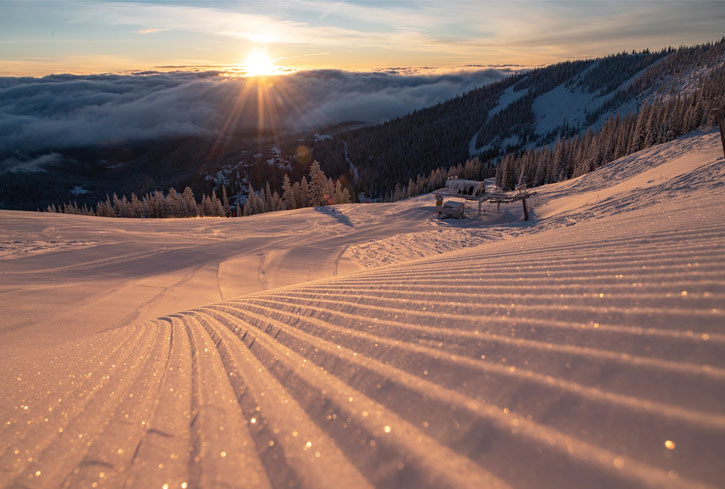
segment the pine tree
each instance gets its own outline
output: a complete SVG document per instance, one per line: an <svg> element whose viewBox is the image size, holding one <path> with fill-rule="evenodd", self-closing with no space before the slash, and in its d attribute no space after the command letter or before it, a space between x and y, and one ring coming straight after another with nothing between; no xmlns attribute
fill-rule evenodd
<svg viewBox="0 0 725 489"><path fill-rule="evenodd" d="M187 186L184 190L182 195L182 199L184 204L184 217L196 217L198 214L198 207L193 192L191 188Z"/></svg>
<svg viewBox="0 0 725 489"><path fill-rule="evenodd" d="M120 210L121 205L120 200L115 192L114 191L112 199L113 205L112 205L114 216L115 217L120 217L121 209Z"/></svg>
<svg viewBox="0 0 725 489"><path fill-rule="evenodd" d="M165 201L164 206L168 213L168 217L183 217L185 213L185 206L180 195L176 191L172 186L169 190L169 194L165 197Z"/></svg>
<svg viewBox="0 0 725 489"><path fill-rule="evenodd" d="M226 188L224 184L222 184L222 203L224 215L224 217L229 217L231 216L231 212L229 200L227 194Z"/></svg>
<svg viewBox="0 0 725 489"><path fill-rule="evenodd" d="M244 206L244 215L252 215L261 213L265 212L265 205L263 200L257 194L254 190L252 185L250 181L248 188L248 196Z"/></svg>
<svg viewBox="0 0 725 489"><path fill-rule="evenodd" d="M143 207L145 216L151 218L151 217L155 217L152 213L151 199L150 194L147 193L141 200Z"/></svg>
<svg viewBox="0 0 725 489"><path fill-rule="evenodd" d="M264 202L265 212L268 212L276 210L276 204L273 198L273 194L270 187L269 181L267 181L265 187L263 191L262 199Z"/></svg>
<svg viewBox="0 0 725 489"><path fill-rule="evenodd" d="M326 206L330 202L334 203L334 199L333 197L335 190L335 181L331 177L326 179L325 191L323 195L323 200Z"/></svg>
<svg viewBox="0 0 725 489"><path fill-rule="evenodd" d="M267 212L267 208L265 200L265 190L263 186L262 190L254 194L253 199L253 205L255 210L255 214L263 213Z"/></svg>
<svg viewBox="0 0 725 489"><path fill-rule="evenodd" d="M628 149L628 154L631 154L643 149L646 136L646 126L649 115L649 105L646 100L642 106L638 115L631 143Z"/></svg>
<svg viewBox="0 0 725 489"><path fill-rule="evenodd" d="M335 204L343 204L350 203L351 199L350 193L349 193L348 189L342 186L341 182L338 179L335 184L334 199Z"/></svg>
<svg viewBox="0 0 725 489"><path fill-rule="evenodd" d="M301 196L300 198L301 191L300 182L295 182L292 187L291 198L292 206L289 208L296 209L301 207Z"/></svg>
<svg viewBox="0 0 725 489"><path fill-rule="evenodd" d="M128 218L133 217L132 210L128 201L128 200L124 194L120 200L119 217Z"/></svg>
<svg viewBox="0 0 725 489"><path fill-rule="evenodd" d="M657 116L660 111L654 109L649 111L645 128L645 134L643 146L643 149L650 147L657 143L657 134L658 130L657 123Z"/></svg>
<svg viewBox="0 0 725 489"><path fill-rule="evenodd" d="M166 218L170 216L170 206L168 206L163 192L158 190L154 190L152 194L152 204L156 218Z"/></svg>
<svg viewBox="0 0 725 489"><path fill-rule="evenodd" d="M144 216L142 203L140 202L135 193L131 194L130 204L131 212L131 216L135 218L143 218Z"/></svg>
<svg viewBox="0 0 725 489"><path fill-rule="evenodd" d="M310 202L312 206L317 206L327 203L323 202L323 198L327 192L327 178L322 170L321 170L319 162L315 160L311 165L309 174L310 178L309 187L309 192Z"/></svg>
<svg viewBox="0 0 725 489"><path fill-rule="evenodd" d="M277 191L274 191L272 197L272 210L274 211L278 211L285 210L285 205L282 199Z"/></svg>
<svg viewBox="0 0 725 489"><path fill-rule="evenodd" d="M282 198L285 208L286 209L290 209L294 208L294 202L292 186L290 180L289 176L285 173L283 180L282 189L283 193L282 194Z"/></svg>
<svg viewBox="0 0 725 489"><path fill-rule="evenodd" d="M547 179L547 183L551 183L561 180L566 173L567 166L564 143L558 138L554 150L552 170L549 174Z"/></svg>
<svg viewBox="0 0 725 489"><path fill-rule="evenodd" d="M303 176L300 182L299 203L298 207L307 207L311 205L310 191L309 186L307 180L305 176Z"/></svg>
<svg viewBox="0 0 725 489"><path fill-rule="evenodd" d="M215 190L213 190L212 195L210 200L211 204L211 215L217 217L226 217L226 213L222 202L217 196Z"/></svg>

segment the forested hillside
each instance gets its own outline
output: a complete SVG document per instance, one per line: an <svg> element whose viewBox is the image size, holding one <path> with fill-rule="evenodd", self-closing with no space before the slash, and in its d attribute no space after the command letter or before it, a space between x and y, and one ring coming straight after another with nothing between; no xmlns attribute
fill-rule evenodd
<svg viewBox="0 0 725 489"><path fill-rule="evenodd" d="M492 175L499 161L504 157L506 172L499 171L499 178L508 188L520 182L535 184L554 181L587 171L619 155L670 139L683 130L712 122L712 113L721 102L722 70L725 59L725 40L691 47L670 48L654 53L648 51L618 54L599 59L566 62L534 70L472 91L449 101L376 126L351 131L314 145L314 155L328 174L336 176L349 170L344 151L346 140L349 159L355 164L359 173L357 189L376 196L392 196L401 185L424 178L437 168L445 169L477 156L483 162L484 174ZM551 160L550 153L566 154L569 160L536 175L529 164L522 180L520 167L525 158L531 159L531 150L542 148L538 161ZM638 142L611 149L593 148L590 144L604 127L606 134L596 140L612 139L611 133L637 129ZM653 120L648 128L646 120L636 128L641 107L646 107ZM656 124L657 135L642 136L641 131L653 131L651 124ZM660 122L664 116L676 119L669 123Z"/></svg>
<svg viewBox="0 0 725 489"><path fill-rule="evenodd" d="M618 115L607 120L600 132L595 133L590 129L582 136L575 136L565 140L559 138L554 146L528 150L521 153L506 154L501 161L496 176L498 185L506 190L511 190L518 186L537 186L564 180L590 172L602 165L651 146L669 141L701 126L712 126L716 124L715 116L725 105L725 66L721 66L701 81L692 93L670 93L657 95L651 103L645 100L638 114L631 114L622 118Z"/></svg>

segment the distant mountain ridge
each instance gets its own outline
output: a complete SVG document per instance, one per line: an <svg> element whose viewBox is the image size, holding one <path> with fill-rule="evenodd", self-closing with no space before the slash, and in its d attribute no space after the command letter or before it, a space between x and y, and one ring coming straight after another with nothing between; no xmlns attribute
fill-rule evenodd
<svg viewBox="0 0 725 489"><path fill-rule="evenodd" d="M464 163L466 159L477 156L488 165L490 171L503 155L553 144L557 139L600 130L609 117L636 114L644 102L693 90L716 70L722 70L725 62L725 38L717 42L654 52L622 53L596 59L565 62L533 70L471 91L448 101L378 125L344 133L332 140L315 144L314 154L328 174L344 173L347 166L343 157L343 145L346 140L348 156L360 172L359 189L374 195L385 195L399 184L440 167L444 168Z"/></svg>

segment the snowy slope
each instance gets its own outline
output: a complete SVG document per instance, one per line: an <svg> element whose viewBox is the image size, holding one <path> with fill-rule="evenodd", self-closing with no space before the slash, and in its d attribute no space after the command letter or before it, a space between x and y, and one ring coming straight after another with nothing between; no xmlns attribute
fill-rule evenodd
<svg viewBox="0 0 725 489"><path fill-rule="evenodd" d="M518 100L527 94L529 90L523 90L515 91L516 85L512 85L500 93L497 105L488 111L487 115L487 119L490 119L499 112ZM469 157L473 157L491 147L490 143L482 148L477 147L479 133L481 128L478 129L469 142ZM518 141L518 137L516 140L509 141L501 145L510 144L514 144Z"/></svg>
<svg viewBox="0 0 725 489"><path fill-rule="evenodd" d="M68 216L0 212L5 236L41 242L52 228L59 237L97 245L0 260L2 310L7 317L3 330L0 387L0 487L310 487L602 488L627 487L715 488L725 480L725 337L722 330L725 293L725 218L721 215L725 178L718 134L700 132L620 160L578 179L541 188L530 223L519 222L519 202L497 212L491 205L481 221L441 222L431 218L431 202L422 198L401 203L341 206L337 212L304 210L245 219L129 222ZM105 296L119 295L132 308L131 296L162 303L171 310L154 319L148 311L126 321L106 316L103 291L83 297L108 280ZM442 234L452 248L480 244L443 253L432 245ZM393 256L402 245L418 251L400 251L401 258L375 260L375 256ZM74 301L64 282L81 291ZM171 296L158 295L168 284Z"/></svg>

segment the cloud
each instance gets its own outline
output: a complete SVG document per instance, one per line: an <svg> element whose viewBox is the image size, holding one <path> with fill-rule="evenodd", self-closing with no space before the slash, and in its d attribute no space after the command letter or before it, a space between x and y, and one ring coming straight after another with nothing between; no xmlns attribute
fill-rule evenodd
<svg viewBox="0 0 725 489"><path fill-rule="evenodd" d="M380 122L442 101L474 88L500 79L509 74L509 70L487 69L439 75L418 74L372 73L357 73L334 70L306 71L258 82L253 79L228 77L218 72L155 72L127 75L54 75L41 78L0 78L0 152L10 156L17 151L42 151L66 148L129 143L181 136L213 136L265 129L273 129L285 132L316 129L339 122L357 120Z"/></svg>
<svg viewBox="0 0 725 489"><path fill-rule="evenodd" d="M61 162L63 158L59 153L48 153L35 157L25 158L19 155L14 156L0 161L0 173L8 172L19 173L19 172L30 173L45 172L47 167Z"/></svg>
<svg viewBox="0 0 725 489"><path fill-rule="evenodd" d="M235 2L225 3L184 2L180 4L158 0L149 2L114 2L86 5L75 14L79 22L101 19L109 24L134 26L152 31L160 22L177 30L282 46L329 47L374 52L399 51L402 57L412 52L452 56L456 59L469 61L483 58L490 62L535 62L544 58L549 61L569 56L587 56L590 51L604 56L623 47L631 49L644 43L652 48L664 47L674 39L709 40L722 34L722 22L725 17L721 0L672 0L667 2L647 0L611 0L604 2L573 2L569 0L554 0L543 2L537 0L473 2L469 0L431 0L380 2L341 2L337 0L286 0L282 2L249 0L240 9Z"/></svg>
<svg viewBox="0 0 725 489"><path fill-rule="evenodd" d="M115 75L80 76L56 75L38 79L0 79L0 150L5 151L109 144L185 134L204 134L207 123L214 117L215 108L212 103L198 98L211 83L206 81L214 77L183 75L121 76Z"/></svg>
<svg viewBox="0 0 725 489"><path fill-rule="evenodd" d="M315 127L342 121L355 120L379 122L446 100L477 87L502 79L505 75L504 71L491 69L472 72L464 72L440 75L426 75L416 74L410 69L401 70L406 74L400 75L398 69L393 68L385 72L367 73L355 73L333 70L327 70L303 72L297 76L296 86L315 100L313 110L307 113L297 113L298 127Z"/></svg>
<svg viewBox="0 0 725 489"><path fill-rule="evenodd" d="M145 35L150 34L168 31L171 29L167 27L168 28L148 28L135 31L139 34Z"/></svg>

